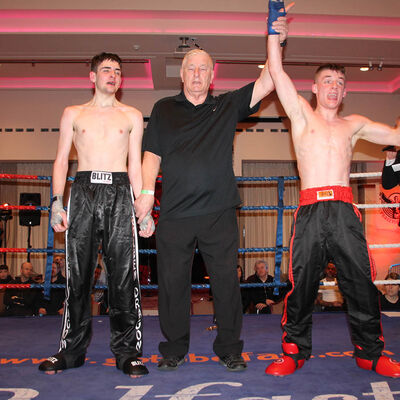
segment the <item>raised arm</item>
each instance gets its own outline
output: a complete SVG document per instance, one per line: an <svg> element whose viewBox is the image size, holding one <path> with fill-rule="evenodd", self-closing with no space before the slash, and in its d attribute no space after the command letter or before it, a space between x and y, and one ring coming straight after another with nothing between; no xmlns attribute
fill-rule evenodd
<svg viewBox="0 0 400 400"><path fill-rule="evenodd" d="M51 225L56 232L64 232L68 227L67 217L63 207L63 196L68 169L68 160L73 138L73 123L77 111L76 107L67 107L63 113L60 124L60 133L57 150L56 158L53 165L53 174L52 178L53 190L53 199L51 211Z"/></svg>
<svg viewBox="0 0 400 400"><path fill-rule="evenodd" d="M305 121L304 118L302 106L302 102L292 81L283 68L282 59L282 54L280 44L279 36L268 34L268 58L269 72L276 89L280 101L288 116L292 122L297 124Z"/></svg>
<svg viewBox="0 0 400 400"><path fill-rule="evenodd" d="M275 87L270 75L268 65L268 60L266 60L264 67L261 72L259 78L255 81L250 107L251 108L265 97L274 90ZM286 16L281 16L275 21L271 22L271 26L278 35L280 44L286 44L286 40L288 32L288 26ZM294 4L293 2L287 7L286 11L287 13ZM282 46L280 46L280 50L282 51Z"/></svg>
<svg viewBox="0 0 400 400"><path fill-rule="evenodd" d="M365 117L358 115L351 115L346 118L356 124L356 130L355 139L363 139L374 143L386 145L391 145L400 146L400 121L398 117L395 127L391 127L385 124L380 123L372 121Z"/></svg>

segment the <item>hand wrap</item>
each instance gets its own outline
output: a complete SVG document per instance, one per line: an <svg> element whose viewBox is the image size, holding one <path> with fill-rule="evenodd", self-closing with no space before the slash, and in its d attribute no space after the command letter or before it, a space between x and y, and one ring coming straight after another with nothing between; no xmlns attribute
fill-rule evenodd
<svg viewBox="0 0 400 400"><path fill-rule="evenodd" d="M53 227L58 224L61 224L63 221L61 214L61 212L64 212L63 203L63 196L59 195L53 197L51 208L51 220L50 222L52 227Z"/></svg>
<svg viewBox="0 0 400 400"><path fill-rule="evenodd" d="M286 13L284 5L284 1L281 1L269 0L269 5L268 24L267 22L268 30L268 34L271 35L279 35L279 32L276 32L272 27L272 23L278 19L278 17L287 15L286 14ZM282 9L285 11L280 11Z"/></svg>
<svg viewBox="0 0 400 400"><path fill-rule="evenodd" d="M147 228L149 220L150 222L151 220L152 232L154 232L155 228L155 226L154 221L150 213L148 213L143 219L141 223L140 224L140 229L141 231L145 231Z"/></svg>

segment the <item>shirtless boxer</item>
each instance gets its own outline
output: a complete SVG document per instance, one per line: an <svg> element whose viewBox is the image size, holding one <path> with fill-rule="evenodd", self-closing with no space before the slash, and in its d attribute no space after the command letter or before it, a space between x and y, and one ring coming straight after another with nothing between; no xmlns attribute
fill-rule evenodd
<svg viewBox="0 0 400 400"><path fill-rule="evenodd" d="M133 208L133 196L138 197L142 188L141 165L141 144L143 132L143 115L136 109L121 103L114 97L121 84L121 60L116 54L102 53L92 59L90 78L95 87L94 97L86 104L67 107L64 111L61 121L60 135L56 157L53 168L53 196L51 212L51 225L56 232L66 232L66 294L59 352L39 365L39 369L49 374L83 365L91 334L91 303L90 296L99 247L102 243L103 258L106 266L109 289L109 311L111 331L111 349L116 359L116 367L132 377L148 374L147 368L138 358L142 352L142 319L138 270L138 254L136 225ZM67 216L63 208L63 196L68 168L68 157L73 142L78 154L78 169L71 190ZM141 224L139 235L149 237L155 228L150 216Z"/></svg>
<svg viewBox="0 0 400 400"><path fill-rule="evenodd" d="M361 368L375 371L379 374L391 377L400 377L400 364L381 354L384 346L380 320L379 292L373 283L376 273L374 264L370 255L359 218L359 211L352 205L353 196L348 182L353 149L358 139L363 139L374 143L400 145L400 130L370 120L360 115L338 116L338 110L346 93L344 68L331 64L322 66L317 70L312 90L316 97L317 106L314 111L307 101L298 94L292 81L283 69L278 35L270 34L268 38L268 56L270 73L275 85L278 96L292 124L292 135L301 182L300 205L295 213L290 248L289 277L293 287L286 297L282 319L284 356L267 367L266 373L279 376L291 374L301 367L311 354L312 309L318 291L320 274L329 259L333 260L337 268L337 276L340 289L345 296L348 307L348 317L357 365Z"/></svg>

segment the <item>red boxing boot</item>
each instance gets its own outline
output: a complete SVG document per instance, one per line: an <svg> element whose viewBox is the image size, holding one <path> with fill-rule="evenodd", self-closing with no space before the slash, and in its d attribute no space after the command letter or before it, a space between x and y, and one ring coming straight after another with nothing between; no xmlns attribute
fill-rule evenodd
<svg viewBox="0 0 400 400"><path fill-rule="evenodd" d="M386 356L380 356L377 362L375 368L372 360L368 360L357 357L355 357L356 359L357 366L363 369L370 370L374 370L378 374L384 376L395 378L400 378L400 363Z"/></svg>
<svg viewBox="0 0 400 400"><path fill-rule="evenodd" d="M296 361L295 359L286 354L294 354L292 355L298 354L298 348L296 344L292 343L282 343L282 347L285 354L283 357L276 360L272 363L266 368L265 373L270 375L277 376L284 376L292 374L298 369L300 369L304 364L304 359Z"/></svg>

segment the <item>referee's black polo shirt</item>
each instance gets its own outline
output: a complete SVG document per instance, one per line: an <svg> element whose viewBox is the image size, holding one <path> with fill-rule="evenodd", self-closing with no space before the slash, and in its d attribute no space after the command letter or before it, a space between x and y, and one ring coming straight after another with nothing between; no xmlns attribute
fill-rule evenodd
<svg viewBox="0 0 400 400"><path fill-rule="evenodd" d="M232 165L232 147L237 123L258 110L260 103L249 109L254 82L242 88L234 91L228 92L216 97L208 95L204 103L196 106L189 102L186 98L183 91L178 95L161 99L154 105L143 141L143 149L161 157L162 181L162 193L160 219L179 218L209 214L240 205L241 200L238 192Z"/></svg>

